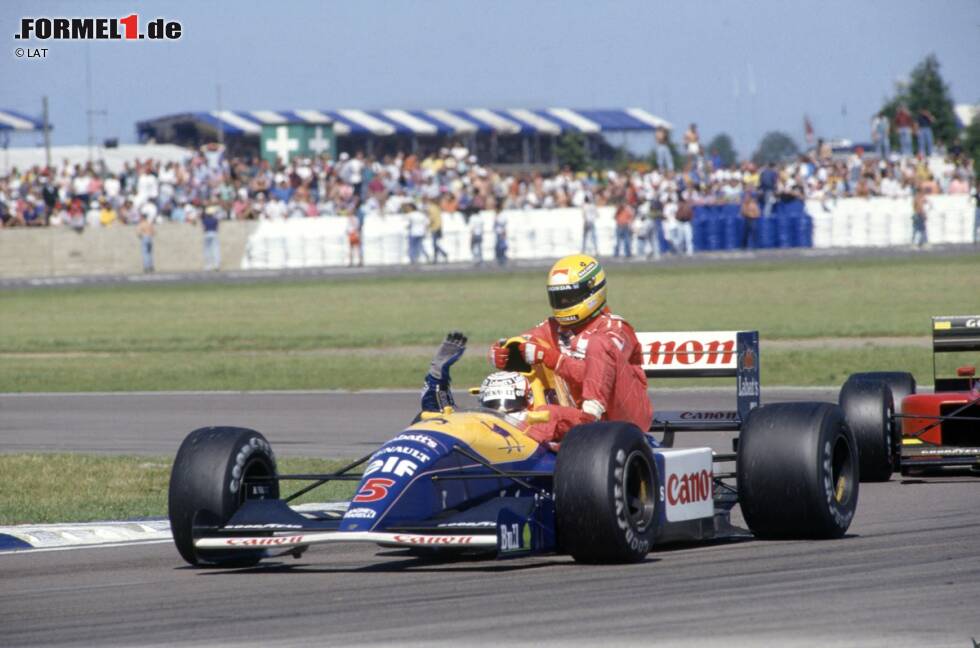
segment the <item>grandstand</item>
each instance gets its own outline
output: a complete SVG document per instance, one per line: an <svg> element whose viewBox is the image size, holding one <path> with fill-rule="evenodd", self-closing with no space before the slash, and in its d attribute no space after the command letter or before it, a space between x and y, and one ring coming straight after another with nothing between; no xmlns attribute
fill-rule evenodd
<svg viewBox="0 0 980 648"><path fill-rule="evenodd" d="M521 108L503 109L472 108L463 110L438 109L418 110L393 109L379 110L342 109L334 110L230 111L185 112L141 121L135 125L140 142L169 143L196 148L205 143L222 140L232 155L258 154L262 126L273 124L300 124L330 126L337 139L338 150L352 153L358 150L377 157L399 151L425 154L457 143L465 146L485 163L553 164L556 157L555 138L566 133L582 133L595 157L605 150L603 136L612 133L651 132L660 127L671 129L671 123L640 108L575 110L566 108L528 109Z"/></svg>
<svg viewBox="0 0 980 648"><path fill-rule="evenodd" d="M8 109L0 109L0 132L8 133L11 132L39 132L43 130L43 121L35 117L32 117L16 111Z"/></svg>

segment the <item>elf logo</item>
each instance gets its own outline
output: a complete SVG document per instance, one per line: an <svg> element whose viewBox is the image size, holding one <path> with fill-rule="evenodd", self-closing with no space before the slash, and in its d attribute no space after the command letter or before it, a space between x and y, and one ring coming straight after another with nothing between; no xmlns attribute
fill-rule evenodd
<svg viewBox="0 0 980 648"><path fill-rule="evenodd" d="M391 456L386 459L377 459L371 462L365 470L363 474L365 476L378 472L393 474L397 477L408 476L413 476L419 466L413 461L396 456Z"/></svg>

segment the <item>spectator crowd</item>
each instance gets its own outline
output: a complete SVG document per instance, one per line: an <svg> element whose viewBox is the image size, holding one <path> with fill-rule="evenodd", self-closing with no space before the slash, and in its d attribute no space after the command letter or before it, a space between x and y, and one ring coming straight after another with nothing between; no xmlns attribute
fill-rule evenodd
<svg viewBox="0 0 980 648"><path fill-rule="evenodd" d="M595 248L594 221L597 206L616 206L617 252L630 256L633 236L643 249L642 231L647 219L677 222L670 237L680 252L689 253L692 205L741 202L746 219L765 216L778 200L818 200L825 204L843 197L910 197L915 193L970 193L974 177L972 163L967 157L910 155L856 150L846 155L834 155L824 143L794 160L760 168L750 161L726 167L714 152L703 152L694 124L684 135L685 163L674 170L674 158L666 153L666 134L657 134L656 168L638 165L618 170L573 171L567 167L551 172L508 172L483 165L460 144L424 156L401 154L377 158L341 153L336 160L299 158L276 166L256 158L226 158L219 147L206 146L182 162L135 160L113 173L100 164L62 164L52 169L12 169L0 178L0 216L3 226L57 226L77 229L167 221L206 225L207 232L215 232L214 221L347 216L353 264L360 249L360 227L366 214L421 213L428 221L428 233L419 215L408 219L412 260L428 254L420 243L421 237L441 231L440 214L455 212L467 214L569 207L582 208L585 218L584 246ZM433 238L433 260L444 254ZM659 245L646 253L659 254Z"/></svg>

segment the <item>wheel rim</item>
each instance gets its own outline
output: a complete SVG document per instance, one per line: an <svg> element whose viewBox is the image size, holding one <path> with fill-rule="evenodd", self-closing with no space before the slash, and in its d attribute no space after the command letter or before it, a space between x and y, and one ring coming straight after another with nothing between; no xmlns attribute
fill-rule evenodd
<svg viewBox="0 0 980 648"><path fill-rule="evenodd" d="M237 492L238 508L248 499L261 499L278 496L275 490L275 471L269 461L264 457L256 456L246 462ZM200 538L203 531L212 529L228 522L219 519L212 511L204 510L195 511L192 521L192 540L195 541ZM209 562L232 560L236 558L245 558L247 552L238 551L230 552L217 549L195 550L199 558ZM255 486L262 487L268 487L268 491L256 492Z"/></svg>
<svg viewBox="0 0 980 648"><path fill-rule="evenodd" d="M263 457L252 457L245 465L242 475L241 485L238 490L239 506L243 504L246 499L265 499L276 496L274 484L274 478L275 472L269 462Z"/></svg>
<svg viewBox="0 0 980 648"><path fill-rule="evenodd" d="M836 440L832 451L831 468L831 476L833 487L833 499L838 504L843 504L851 498L854 486L854 469L852 461L850 445L844 436L839 436Z"/></svg>
<svg viewBox="0 0 980 648"><path fill-rule="evenodd" d="M636 451L628 456L625 464L624 477L624 489L626 500L626 510L629 521L637 531L642 532L650 525L654 517L656 504L655 495L655 488L652 465L648 459L643 453Z"/></svg>

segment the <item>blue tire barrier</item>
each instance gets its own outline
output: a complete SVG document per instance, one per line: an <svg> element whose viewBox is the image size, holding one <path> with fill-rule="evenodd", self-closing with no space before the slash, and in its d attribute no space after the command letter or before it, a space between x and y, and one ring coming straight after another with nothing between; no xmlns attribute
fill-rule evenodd
<svg viewBox="0 0 980 648"><path fill-rule="evenodd" d="M693 224L695 249L702 251L741 249L745 226L739 204L724 204L695 207ZM804 211L804 204L800 201L778 202L769 217L759 219L758 228L758 247L763 248L783 248L812 247L813 225L812 218Z"/></svg>
<svg viewBox="0 0 980 648"><path fill-rule="evenodd" d="M722 243L722 249L736 249L741 247L744 227L743 220L739 213L726 213L724 219Z"/></svg>
<svg viewBox="0 0 980 648"><path fill-rule="evenodd" d="M776 221L775 217L771 216L759 219L759 247L767 249L776 247L777 242Z"/></svg>

